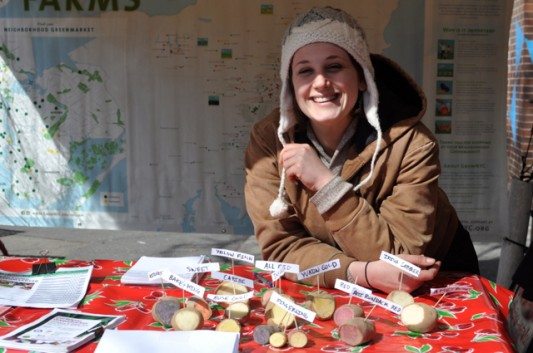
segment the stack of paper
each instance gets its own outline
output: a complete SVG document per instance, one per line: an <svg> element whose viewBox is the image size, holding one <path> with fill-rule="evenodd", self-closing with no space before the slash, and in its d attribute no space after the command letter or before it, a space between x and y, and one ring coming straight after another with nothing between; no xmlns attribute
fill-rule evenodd
<svg viewBox="0 0 533 353"><path fill-rule="evenodd" d="M84 267L59 269L57 272L39 275L35 275L4 273L0 273L0 305L33 307L38 308L67 308L76 307L85 295L92 272L92 266Z"/></svg>
<svg viewBox="0 0 533 353"><path fill-rule="evenodd" d="M124 321L124 316L103 315L58 309L57 308L33 322L23 326L8 334L0 338L0 346L2 347L42 352L69 352L96 338L98 334L106 328L113 328Z"/></svg>
<svg viewBox="0 0 533 353"><path fill-rule="evenodd" d="M193 273L187 273L185 269L188 266L195 266L203 262L205 257L202 255L199 256L183 257L174 258L154 257L143 256L122 276L121 283L128 284L159 284L157 280L148 280L148 274L153 271L162 270L166 269L175 274L179 274L183 278L190 280L193 280Z"/></svg>

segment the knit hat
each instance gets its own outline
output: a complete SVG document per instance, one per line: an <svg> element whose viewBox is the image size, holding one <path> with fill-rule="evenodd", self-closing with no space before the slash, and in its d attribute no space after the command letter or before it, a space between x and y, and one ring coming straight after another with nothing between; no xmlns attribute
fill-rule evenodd
<svg viewBox="0 0 533 353"><path fill-rule="evenodd" d="M340 47L353 57L362 68L367 88L363 95L364 110L367 121L377 132L376 146L371 161L369 175L354 187L355 192L371 179L382 139L382 135L378 113L378 93L374 78L374 70L370 58L368 47L363 30L352 16L342 10L329 7L315 7L296 18L286 31L282 43L280 75L282 85L280 96L280 120L277 135L283 146L286 142L284 135L297 121L290 81L289 70L293 56L297 50L308 44L320 42L332 43ZM269 210L272 217L279 218L286 216L288 212L288 205L284 198L285 190L285 169L283 169L277 198L272 203Z"/></svg>

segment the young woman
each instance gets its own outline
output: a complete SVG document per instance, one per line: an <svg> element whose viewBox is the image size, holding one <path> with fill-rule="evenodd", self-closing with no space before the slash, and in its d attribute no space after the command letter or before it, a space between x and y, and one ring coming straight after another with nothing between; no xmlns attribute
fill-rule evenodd
<svg viewBox="0 0 533 353"><path fill-rule="evenodd" d="M400 271L378 259L382 250L398 255L424 269L418 279L403 276L403 289L411 291L436 275L439 269L479 272L477 258L468 232L461 226L455 211L438 185L440 170L437 141L421 121L426 107L426 100L420 88L401 68L385 57L369 54L364 33L353 17L340 9L314 8L297 18L287 30L282 43L280 75L281 81L280 107L254 126L246 153L246 179L245 194L248 213L253 221L257 239L265 259L299 264L301 270L334 259L339 259L341 264L338 270L324 273L320 278L323 286L333 287L336 278L347 279L364 286L388 292L398 288Z"/></svg>

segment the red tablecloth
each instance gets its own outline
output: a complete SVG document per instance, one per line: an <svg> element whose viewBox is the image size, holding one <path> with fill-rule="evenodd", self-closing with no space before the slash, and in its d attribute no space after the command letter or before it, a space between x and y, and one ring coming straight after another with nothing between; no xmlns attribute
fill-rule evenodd
<svg viewBox="0 0 533 353"><path fill-rule="evenodd" d="M379 307L373 310L369 318L375 322L378 338L366 345L351 347L338 340L336 327L332 320L310 323L303 326L309 337L308 347L299 349L287 347L278 349L268 346L260 346L253 341L252 334L255 326L264 322L264 312L260 304L260 297L267 286L257 280L255 289L256 295L251 301L252 313L244 323L241 335L240 353L253 353L284 351L296 353L303 352L432 352L514 352L505 328L505 323L512 292L480 276L466 276L460 273L441 273L438 277L415 292L415 301L434 305L440 296L429 297L429 287L442 287L452 284L470 286L469 292L448 293L438 304L439 324L434 332L423 334L409 332L399 321L397 316ZM132 265L131 261L100 260L86 261L52 259L58 266L69 267L93 265L94 269L86 297L79 306L79 310L94 313L126 315L126 320L117 329L169 330L152 319L150 311L153 305L163 294L162 288L157 286L143 286L121 285L120 276ZM0 336L5 334L44 315L49 310L18 307L10 310L0 317ZM2 258L0 262L0 270L21 271L30 269L32 264L41 260L30 258ZM303 302L306 293L315 289L311 286L282 280L281 288L298 302ZM257 270L249 266L237 266L223 265L223 271L254 279ZM200 283L206 287L206 293L211 293L220 282L206 275ZM203 329L213 329L224 313L216 309L212 319L204 324ZM348 295L336 290L328 290L336 296L337 306L348 302ZM182 289L166 288L166 294L178 297L183 297ZM352 303L360 304L367 314L373 306L353 297ZM97 343L93 342L79 349L78 352L94 352ZM0 352L16 352L10 349L4 351Z"/></svg>

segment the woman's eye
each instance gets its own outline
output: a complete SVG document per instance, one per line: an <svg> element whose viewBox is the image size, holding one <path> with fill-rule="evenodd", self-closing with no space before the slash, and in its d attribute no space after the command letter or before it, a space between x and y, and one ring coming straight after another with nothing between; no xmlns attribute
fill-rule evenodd
<svg viewBox="0 0 533 353"><path fill-rule="evenodd" d="M342 65L340 64L332 64L327 66L327 70L333 72L338 71L342 69Z"/></svg>
<svg viewBox="0 0 533 353"><path fill-rule="evenodd" d="M308 68L303 68L299 70L298 69L298 74L301 75L307 75L311 73L312 73L312 69Z"/></svg>

